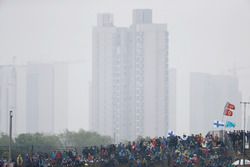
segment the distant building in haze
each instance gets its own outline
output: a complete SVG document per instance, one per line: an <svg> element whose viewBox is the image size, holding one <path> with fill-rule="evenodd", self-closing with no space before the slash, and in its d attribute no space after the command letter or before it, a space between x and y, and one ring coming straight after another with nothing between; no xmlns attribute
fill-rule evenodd
<svg viewBox="0 0 250 167"><path fill-rule="evenodd" d="M232 121L236 123L235 129L241 129L242 116L240 104L241 98L241 94L239 90L238 79L232 76L218 75L213 75L202 73L191 73L190 84L190 133L206 133L211 130L217 130L213 128L213 121L217 120L221 121L223 119L224 123L228 120ZM236 107L233 117L225 117L223 118L223 113L226 102L233 103Z"/></svg>
<svg viewBox="0 0 250 167"><path fill-rule="evenodd" d="M15 65L16 73L16 107L14 111L13 112L13 134L15 134L17 135L22 133L26 133L26 118L27 120L26 114L27 110L26 109L26 92L27 94L26 87L27 83L26 70L27 69L25 65Z"/></svg>
<svg viewBox="0 0 250 167"><path fill-rule="evenodd" d="M68 124L67 118L68 108L68 101L67 97L68 93L68 81L67 64L63 63L47 64L39 64L33 63L27 65L27 77L26 100L27 98L26 105L27 110L26 117L27 117L26 126L27 132L32 133L40 132L49 133L57 133L61 132L67 128Z"/></svg>
<svg viewBox="0 0 250 167"><path fill-rule="evenodd" d="M57 62L53 64L54 68L54 97L53 95L54 101L54 133L61 133L65 131L65 130L69 128L69 120L68 116L69 112L69 95L68 91L69 87L69 74L68 72L69 68L69 64L67 63L63 63Z"/></svg>
<svg viewBox="0 0 250 167"><path fill-rule="evenodd" d="M13 137L21 133L34 133L38 132L53 133L59 133L69 128L68 127L68 63L62 63L45 64L37 63L31 63L27 65L8 65L0 66L0 132L9 134L9 111L13 110Z"/></svg>
<svg viewBox="0 0 250 167"><path fill-rule="evenodd" d="M156 24L152 23L152 11L149 9L133 10L133 23L130 28L132 40L131 47L132 51L131 68L131 79L130 86L132 102L131 101L133 107L131 110L133 115L131 119L135 119L131 125L134 131L132 138L142 135L143 136L150 136L152 137L165 135L168 129L168 85L169 87L168 78L168 39L167 24Z"/></svg>
<svg viewBox="0 0 250 167"><path fill-rule="evenodd" d="M102 14L98 15L98 26L94 27L93 32L93 63L91 111L91 129L101 134L113 137L118 141L128 139L134 139L139 136L161 136L165 135L168 129L168 34L166 24L152 24L152 10L146 9L133 11L133 24L128 28L118 28L113 25L113 16L110 14Z"/></svg>
<svg viewBox="0 0 250 167"><path fill-rule="evenodd" d="M15 100L16 94L16 71L13 65L6 65L4 66L0 66L0 133L2 132L8 134L9 132L9 111L11 111L15 110L16 106L16 98Z"/></svg>
<svg viewBox="0 0 250 167"><path fill-rule="evenodd" d="M116 136L118 138L124 138L128 134L127 129L127 124L128 119L124 119L128 114L128 97L126 97L127 91L128 74L126 72L128 65L126 61L128 58L128 42L129 33L127 28L117 28L113 26L113 16L110 14L103 14L98 16L98 26L93 29L93 78L92 76L93 84L91 106L92 110L91 115L91 129L96 131L101 134L112 136Z"/></svg>
<svg viewBox="0 0 250 167"><path fill-rule="evenodd" d="M34 133L38 132L53 133L54 131L54 75L54 69L52 65L48 64L28 64L27 67L27 85L26 92L27 90L26 96L27 102L26 100L27 112L26 127L28 133Z"/></svg>
<svg viewBox="0 0 250 167"><path fill-rule="evenodd" d="M169 72L169 104L169 130L176 132L177 130L177 85L177 74L176 69L170 69Z"/></svg>

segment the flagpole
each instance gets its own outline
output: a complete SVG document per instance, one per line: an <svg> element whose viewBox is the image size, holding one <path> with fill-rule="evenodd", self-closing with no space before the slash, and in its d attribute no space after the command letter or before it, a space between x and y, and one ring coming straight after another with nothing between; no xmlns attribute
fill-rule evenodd
<svg viewBox="0 0 250 167"><path fill-rule="evenodd" d="M249 103L250 105L250 102L241 102L239 103L244 105L244 123L243 121L244 124L243 129L244 127L243 136L243 164L245 167L245 131L246 117L246 107Z"/></svg>
<svg viewBox="0 0 250 167"><path fill-rule="evenodd" d="M225 124L223 127L222 134L223 142L224 144L225 139L224 141L224 136ZM222 123L224 120L224 114L223 112Z"/></svg>
<svg viewBox="0 0 250 167"><path fill-rule="evenodd" d="M229 102L227 102L224 108L224 109L222 117L222 122L223 122L225 115L225 109L228 103Z"/></svg>
<svg viewBox="0 0 250 167"><path fill-rule="evenodd" d="M222 123L223 122L225 114L223 113L226 111L223 111L222 119Z"/></svg>
<svg viewBox="0 0 250 167"><path fill-rule="evenodd" d="M233 111L231 111L235 109L235 106L229 102L227 102L224 108L224 110L222 118L222 123L224 120L225 115L228 116L232 116L233 115ZM224 141L224 133L226 127L227 127L226 123L225 126L223 128L223 143Z"/></svg>
<svg viewBox="0 0 250 167"><path fill-rule="evenodd" d="M223 139L223 144L225 140L224 137L225 124L223 127L222 135ZM224 112L223 110L222 123L224 120L224 116L225 118Z"/></svg>

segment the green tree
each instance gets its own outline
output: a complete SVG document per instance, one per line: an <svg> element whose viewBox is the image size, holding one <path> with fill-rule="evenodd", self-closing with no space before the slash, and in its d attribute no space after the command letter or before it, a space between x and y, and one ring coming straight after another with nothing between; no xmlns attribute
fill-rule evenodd
<svg viewBox="0 0 250 167"><path fill-rule="evenodd" d="M15 147L17 152L24 153L43 152L47 152L47 153L53 150L60 149L62 146L61 142L58 136L54 135L46 135L39 133L31 134L27 133L29 134L20 134L15 140Z"/></svg>
<svg viewBox="0 0 250 167"><path fill-rule="evenodd" d="M2 157L7 158L8 152L9 138L9 136L3 133L1 133L0 136L0 159ZM12 145L14 143L12 139Z"/></svg>
<svg viewBox="0 0 250 167"><path fill-rule="evenodd" d="M106 136L102 136L94 132L88 132L82 129L77 132L72 132L67 130L62 134L60 136L63 142L62 142L64 146L72 146L77 148L81 148L87 146L93 146L98 145L96 146L109 144L113 141L112 140L110 137Z"/></svg>
<svg viewBox="0 0 250 167"><path fill-rule="evenodd" d="M13 157L16 157L19 153L23 154L23 155L27 153L31 154L37 152L49 153L52 151L60 149L64 149L69 146L72 147L76 148L80 151L82 147L88 146L103 145L111 144L112 140L110 137L106 136L102 136L96 133L92 132L88 132L81 129L77 132L70 131L66 130L64 133L57 135L47 135L40 133L30 134L32 133L22 134L18 135L12 143L13 143L12 151ZM0 157L4 154L8 153L9 136L4 134L0 134Z"/></svg>
<svg viewBox="0 0 250 167"><path fill-rule="evenodd" d="M0 146L8 146L9 144L9 136L3 133L1 133L0 136ZM13 141L12 140L12 142L13 142Z"/></svg>

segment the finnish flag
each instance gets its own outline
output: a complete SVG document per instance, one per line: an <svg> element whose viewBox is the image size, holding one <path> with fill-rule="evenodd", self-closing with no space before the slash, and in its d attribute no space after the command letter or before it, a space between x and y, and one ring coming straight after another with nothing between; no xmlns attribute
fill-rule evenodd
<svg viewBox="0 0 250 167"><path fill-rule="evenodd" d="M216 128L224 127L224 123L220 121L216 121L218 120L214 121L213 126Z"/></svg>

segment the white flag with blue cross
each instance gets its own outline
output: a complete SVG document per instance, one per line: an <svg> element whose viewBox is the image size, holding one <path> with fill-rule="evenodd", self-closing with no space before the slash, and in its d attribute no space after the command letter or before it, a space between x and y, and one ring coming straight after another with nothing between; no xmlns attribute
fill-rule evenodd
<svg viewBox="0 0 250 167"><path fill-rule="evenodd" d="M219 128L224 127L224 123L220 121L215 120L217 121L214 121L213 125L215 128Z"/></svg>

